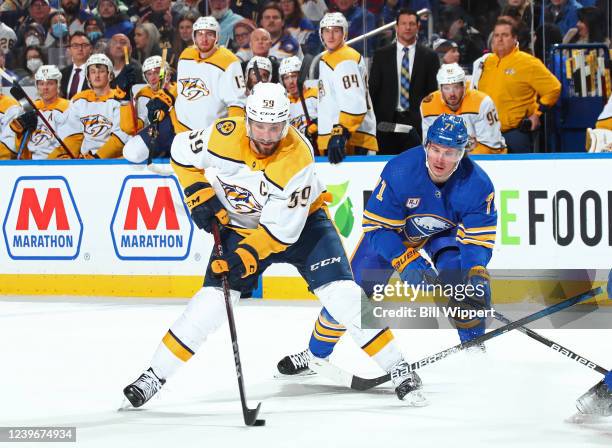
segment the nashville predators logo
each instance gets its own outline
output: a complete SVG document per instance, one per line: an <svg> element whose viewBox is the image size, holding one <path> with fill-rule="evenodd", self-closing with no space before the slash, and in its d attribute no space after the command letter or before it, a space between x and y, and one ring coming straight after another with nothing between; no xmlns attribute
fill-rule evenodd
<svg viewBox="0 0 612 448"><path fill-rule="evenodd" d="M302 115L301 116L295 117L290 120L290 124L296 128L300 130L305 129L306 125L305 117L306 116Z"/></svg>
<svg viewBox="0 0 612 448"><path fill-rule="evenodd" d="M258 203L253 194L248 190L242 187L224 183L220 178L219 181L224 191L225 197L230 204L238 213L245 214L251 214L260 213L262 209L262 205Z"/></svg>
<svg viewBox="0 0 612 448"><path fill-rule="evenodd" d="M31 136L30 141L34 146L41 146L49 143L54 139L51 133L46 128L41 126L34 131Z"/></svg>
<svg viewBox="0 0 612 448"><path fill-rule="evenodd" d="M102 115L98 114L94 114L85 116L80 119L84 129L84 133L92 137L96 137L105 136L112 128L112 122L107 118Z"/></svg>
<svg viewBox="0 0 612 448"><path fill-rule="evenodd" d="M234 121L229 120L225 120L217 123L216 128L222 135L226 136L230 134L234 131L235 127L236 126Z"/></svg>
<svg viewBox="0 0 612 448"><path fill-rule="evenodd" d="M181 94L189 101L194 101L206 96L210 95L210 92L203 80L200 78L184 78L179 80L181 87Z"/></svg>
<svg viewBox="0 0 612 448"><path fill-rule="evenodd" d="M406 235L411 242L416 242L432 235L449 229L453 227L453 223L439 216L425 215L413 215L408 218L405 228Z"/></svg>

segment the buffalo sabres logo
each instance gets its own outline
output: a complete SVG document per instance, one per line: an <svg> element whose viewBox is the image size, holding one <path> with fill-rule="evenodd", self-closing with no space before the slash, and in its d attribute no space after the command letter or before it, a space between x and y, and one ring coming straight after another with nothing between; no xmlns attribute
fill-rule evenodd
<svg viewBox="0 0 612 448"><path fill-rule="evenodd" d="M39 127L33 132L31 136L30 141L34 146L41 146L49 143L54 139L51 133L44 127Z"/></svg>
<svg viewBox="0 0 612 448"><path fill-rule="evenodd" d="M409 217L408 217L405 229L406 235L411 242L416 242L432 235L452 228L454 224L444 218L433 215L414 215Z"/></svg>
<svg viewBox="0 0 612 448"><path fill-rule="evenodd" d="M244 214L249 214L260 213L262 209L262 205L258 203L253 194L248 190L242 187L224 183L220 178L219 181L224 191L225 196L230 205L239 213Z"/></svg>
<svg viewBox="0 0 612 448"><path fill-rule="evenodd" d="M217 123L216 127L219 132L223 135L226 136L230 134L234 131L235 127L235 122L230 120L225 120Z"/></svg>
<svg viewBox="0 0 612 448"><path fill-rule="evenodd" d="M203 80L200 78L184 78L179 80L181 87L181 93L186 99L190 101L194 101L206 96L210 95L210 92Z"/></svg>
<svg viewBox="0 0 612 448"><path fill-rule="evenodd" d="M109 132L112 127L112 122L108 119L102 115L98 114L92 114L81 118L80 120L82 124L84 129L84 133L92 137L104 137Z"/></svg>

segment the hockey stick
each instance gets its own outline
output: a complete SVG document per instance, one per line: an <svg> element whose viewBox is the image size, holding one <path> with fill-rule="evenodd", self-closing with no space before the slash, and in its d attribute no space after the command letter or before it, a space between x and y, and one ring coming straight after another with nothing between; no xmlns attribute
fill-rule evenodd
<svg viewBox="0 0 612 448"><path fill-rule="evenodd" d="M310 140L316 155L318 152L317 138L309 133L308 129L313 122L313 120L311 119L305 99L303 90L304 88L304 82L298 79L298 84L297 86L299 95L300 103L301 103L306 121L306 130L305 134Z"/></svg>
<svg viewBox="0 0 612 448"><path fill-rule="evenodd" d="M409 133L413 130L413 126L405 124L398 123L384 122L380 122L377 126L377 130L381 132L396 133Z"/></svg>
<svg viewBox="0 0 612 448"><path fill-rule="evenodd" d="M604 375L608 374L608 370L602 367L594 362L589 360L559 344L532 330L523 326L519 326L517 330L538 341L552 349L569 358L574 360L580 364L583 365ZM501 322L508 324L513 322L500 313L496 311L494 317Z"/></svg>
<svg viewBox="0 0 612 448"><path fill-rule="evenodd" d="M17 101L25 99L27 102L37 114L54 137L59 143L69 156L73 159L75 158L61 138L57 134L41 111L37 108L35 104L21 85L18 84L14 78L13 78L0 68L0 76L12 83L12 86L10 92Z"/></svg>
<svg viewBox="0 0 612 448"><path fill-rule="evenodd" d="M408 368L409 371L414 371L427 365L432 364L453 354L479 344L522 326L587 300L603 292L600 286L589 291L570 298L532 314L498 328L473 339L467 342L459 344L410 364ZM333 379L339 384L361 392L372 388L390 381L391 377L389 373L376 378L363 378L343 371L326 361L327 365L322 368L321 373Z"/></svg>
<svg viewBox="0 0 612 448"><path fill-rule="evenodd" d="M259 402L255 410L247 407L243 377L238 345L236 328L235 323L231 299L229 283L227 274L222 275L222 283L230 332L232 343L235 364L243 414L245 424L248 426L265 426L265 419L257 419L261 404ZM214 240L214 252L216 256L223 257L223 250L218 223L215 220L212 225Z"/></svg>
<svg viewBox="0 0 612 448"><path fill-rule="evenodd" d="M130 110L132 118L134 129L137 133L138 125L138 120L136 111L132 96L131 86L126 93L126 97L129 102ZM123 50L125 66L129 65L130 61L129 50L127 46L123 46Z"/></svg>
<svg viewBox="0 0 612 448"><path fill-rule="evenodd" d="M148 155L146 163L148 167L152 164L153 150L157 145L159 134L159 122L158 118L159 114L157 114L155 123L151 123L152 127L148 130L151 138L151 146L149 149ZM167 48L162 49L162 60L159 75L159 84L158 89L163 90L165 82L166 70Z"/></svg>
<svg viewBox="0 0 612 448"><path fill-rule="evenodd" d="M17 160L20 160L24 149L28 140L30 135L30 131L26 129L26 130L23 135L20 144L17 155Z"/></svg>

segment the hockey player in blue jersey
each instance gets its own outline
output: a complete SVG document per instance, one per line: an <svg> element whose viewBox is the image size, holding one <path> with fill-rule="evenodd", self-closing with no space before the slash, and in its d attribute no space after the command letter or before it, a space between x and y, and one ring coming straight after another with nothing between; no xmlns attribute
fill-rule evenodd
<svg viewBox="0 0 612 448"><path fill-rule="evenodd" d="M469 283L482 292L470 298L471 307L490 308L490 280L486 267L491 257L495 239L497 215L494 203L494 188L488 176L478 165L464 154L469 135L461 117L443 114L438 117L428 130L424 147L417 147L404 152L388 162L364 210L363 221L364 234L352 258L351 265L356 281L370 298L375 285L386 284L395 270L401 279L410 284L438 282L446 284ZM344 332L343 328L324 307L315 323L308 350L283 358L277 366L281 374L296 374L306 371L311 357L327 358ZM462 343L484 333L484 321L480 319L456 320L457 329ZM425 252L435 267L421 255L420 250Z"/></svg>
<svg viewBox="0 0 612 448"><path fill-rule="evenodd" d="M607 417L612 415L612 371L609 371L602 380L592 387L580 397L576 400L576 407L581 414ZM607 288L608 298L612 300L612 269L609 273Z"/></svg>

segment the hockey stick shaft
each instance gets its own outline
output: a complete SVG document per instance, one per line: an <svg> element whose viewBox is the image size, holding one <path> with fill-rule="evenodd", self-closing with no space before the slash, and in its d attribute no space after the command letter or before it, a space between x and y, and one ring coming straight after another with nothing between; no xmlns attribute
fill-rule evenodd
<svg viewBox="0 0 612 448"><path fill-rule="evenodd" d="M147 166L152 164L153 155L153 151L157 149L156 147L158 143L159 131L159 121L157 120L153 123L151 123L152 127L150 131L151 133L151 141L146 162ZM159 75L159 83L158 90L163 91L166 79L166 70L167 48L162 49L162 58L160 70Z"/></svg>
<svg viewBox="0 0 612 448"><path fill-rule="evenodd" d="M70 151L65 143L57 134L44 115L36 106L34 102L27 93L20 85L16 83L14 78L13 78L0 68L0 74L3 78L12 83L13 87L17 88L26 100L37 114L54 137L66 152L70 158L75 159L74 155Z"/></svg>
<svg viewBox="0 0 612 448"><path fill-rule="evenodd" d="M409 370L414 371L427 365L432 364L453 354L484 342L498 336L547 316L563 310L581 302L583 302L601 293L602 291L601 286L586 292L567 299L556 304L529 315L491 331L464 343L459 344L422 359L409 365ZM389 373L379 377L369 379L358 377L353 375L349 387L356 390L364 391L389 381L391 378Z"/></svg>
<svg viewBox="0 0 612 448"><path fill-rule="evenodd" d="M256 420L261 406L260 402L255 409L249 409L247 404L240 357L239 352L236 327L231 298L229 282L227 274L222 275L222 284L231 338L240 396L243 413L244 421L247 426L258 426L263 424L264 420ZM216 256L223 257L223 247L218 223L215 221L212 226L214 241L214 251Z"/></svg>
<svg viewBox="0 0 612 448"><path fill-rule="evenodd" d="M588 359L545 337L537 332L523 326L521 326L516 329L525 334L531 338L543 344L567 357L574 360L580 364L583 365L604 375L608 373L608 370ZM496 311L494 316L497 320L506 324L510 324L512 321Z"/></svg>
<svg viewBox="0 0 612 448"><path fill-rule="evenodd" d="M133 123L134 131L136 133L138 129L138 119L134 103L132 97L131 87L129 92L125 92L128 100ZM126 66L130 64L129 50L127 46L124 46L123 49L124 57L124 61Z"/></svg>

